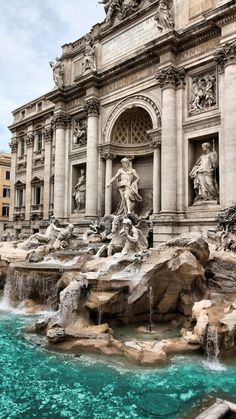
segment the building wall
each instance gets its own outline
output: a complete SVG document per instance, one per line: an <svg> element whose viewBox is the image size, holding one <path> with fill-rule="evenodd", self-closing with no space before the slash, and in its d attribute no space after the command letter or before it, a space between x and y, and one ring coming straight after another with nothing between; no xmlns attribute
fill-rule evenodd
<svg viewBox="0 0 236 419"><path fill-rule="evenodd" d="M236 145L231 138L236 118L236 96L229 88L229 81L234 82L236 67L232 54L223 63L216 57L219 47L223 48L226 42L236 42L236 18L235 3L231 0L185 1L175 0L171 12L175 21L175 31L156 32L154 17L159 1L143 2L143 10L132 18L108 26L104 23L95 26L92 30L97 71L84 71L85 50L86 38L64 46L61 60L64 65L64 89L57 89L14 111L14 122L12 126L12 183L14 187L14 203L11 218L17 231L29 234L38 230L44 230L53 212L63 224L72 222L82 228L95 218L113 211L119 199L118 190L107 191L106 183L119 167L121 158L128 155L133 159L133 165L141 175L140 188L147 192L153 189L153 210L154 242L163 241L183 232L204 231L215 225L218 212L236 200L236 194L231 186L236 174ZM219 187L219 199L200 206L194 205L194 189L189 174L194 164L201 154L201 144L207 140L219 155L219 167L216 174ZM114 143L112 138L115 125L120 116L129 109L139 107L146 111L152 122L152 129L148 130L148 141L138 144ZM86 208L76 211L74 188L79 178L81 168L87 171ZM208 104L198 107L198 100L202 103L202 95L210 81L214 84L213 95ZM18 190L23 190L24 203L19 207L17 202ZM35 188L41 188L40 202L35 202ZM43 146L38 150L38 136L41 132ZM228 158L230 162L230 172L225 164ZM75 133L79 131L82 136L75 138ZM147 34L142 31L148 27Z"/></svg>
<svg viewBox="0 0 236 419"><path fill-rule="evenodd" d="M4 208L8 207L10 211L10 205L12 204L11 187L11 180L7 178L7 174L10 174L11 164L11 158L10 154L2 153L0 153L0 237L2 233L3 233L5 224L7 224L9 220L9 215L4 215ZM8 191L10 191L10 196L8 196Z"/></svg>

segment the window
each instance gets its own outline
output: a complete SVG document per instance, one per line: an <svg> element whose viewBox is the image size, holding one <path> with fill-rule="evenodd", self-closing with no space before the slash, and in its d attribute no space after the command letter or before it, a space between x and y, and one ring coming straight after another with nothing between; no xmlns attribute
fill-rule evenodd
<svg viewBox="0 0 236 419"><path fill-rule="evenodd" d="M10 188L4 187L3 190L3 197L6 198L10 198Z"/></svg>
<svg viewBox="0 0 236 419"><path fill-rule="evenodd" d="M8 218L9 214L9 205L5 204L3 204L2 209L2 216L7 216Z"/></svg>
<svg viewBox="0 0 236 419"><path fill-rule="evenodd" d="M41 151L42 149L42 133L40 130L37 135L38 139L37 137L37 151Z"/></svg>
<svg viewBox="0 0 236 419"><path fill-rule="evenodd" d="M24 206L24 193L23 189L18 189L17 192L17 206L20 207Z"/></svg>
<svg viewBox="0 0 236 419"><path fill-rule="evenodd" d="M6 180L10 180L10 171L6 171L5 178Z"/></svg>
<svg viewBox="0 0 236 419"><path fill-rule="evenodd" d="M19 154L21 157L24 156L25 152L25 143L24 139L21 139L19 143Z"/></svg>
<svg viewBox="0 0 236 419"><path fill-rule="evenodd" d="M41 201L41 186L36 186L34 189L34 204L36 205L40 205Z"/></svg>

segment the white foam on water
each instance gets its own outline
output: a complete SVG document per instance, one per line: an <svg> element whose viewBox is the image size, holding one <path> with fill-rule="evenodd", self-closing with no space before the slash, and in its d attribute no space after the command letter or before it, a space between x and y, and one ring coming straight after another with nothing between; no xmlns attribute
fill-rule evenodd
<svg viewBox="0 0 236 419"><path fill-rule="evenodd" d="M65 262L61 261L63 260L52 258L53 257L45 259L41 262L38 263L38 265L50 264L51 265L69 266L72 266L77 263L80 257L81 256L77 256L68 261L63 261Z"/></svg>
<svg viewBox="0 0 236 419"><path fill-rule="evenodd" d="M202 363L205 369L212 371L218 372L222 372L227 370L227 367L223 364L217 359L215 360L206 360L202 361Z"/></svg>

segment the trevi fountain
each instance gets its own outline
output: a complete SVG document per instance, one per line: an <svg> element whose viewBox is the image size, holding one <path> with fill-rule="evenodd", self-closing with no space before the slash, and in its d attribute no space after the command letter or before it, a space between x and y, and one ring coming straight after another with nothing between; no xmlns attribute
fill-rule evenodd
<svg viewBox="0 0 236 419"><path fill-rule="evenodd" d="M64 46L62 57L50 62L56 87L39 103L13 112L12 139L13 183L15 200L8 229L0 245L0 310L1 418L162 418L179 419L236 418L236 166L235 161L236 95L233 84L236 79L235 1L194 1L181 9L182 0L103 1L106 19L81 40Z"/></svg>

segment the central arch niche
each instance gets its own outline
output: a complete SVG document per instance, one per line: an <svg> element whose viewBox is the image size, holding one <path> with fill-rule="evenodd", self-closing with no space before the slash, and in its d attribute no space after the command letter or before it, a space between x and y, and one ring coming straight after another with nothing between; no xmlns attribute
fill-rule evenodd
<svg viewBox="0 0 236 419"><path fill-rule="evenodd" d="M113 161L113 177L120 167L120 161L122 156L131 154L134 158L133 163L134 167L137 171L140 178L139 185L139 192L143 199L143 203L141 204L140 211L143 206L145 210L149 207L152 208L153 171L153 159L152 152L146 153L141 146L150 144L151 139L148 134L153 128L153 123L149 112L140 106L131 106L133 107L126 108L118 117L114 124L111 134L110 142L119 148L122 152L120 156L118 151L117 156ZM120 200L120 195L117 187L113 187L112 194L112 213L116 210ZM135 212L139 212L137 206Z"/></svg>
<svg viewBox="0 0 236 419"><path fill-rule="evenodd" d="M147 131L153 128L152 120L148 112L144 109L140 107L136 106L131 108L126 109L118 118L114 125L111 136L111 143L115 144L124 145L133 145L144 144L150 142L150 138L148 136Z"/></svg>

